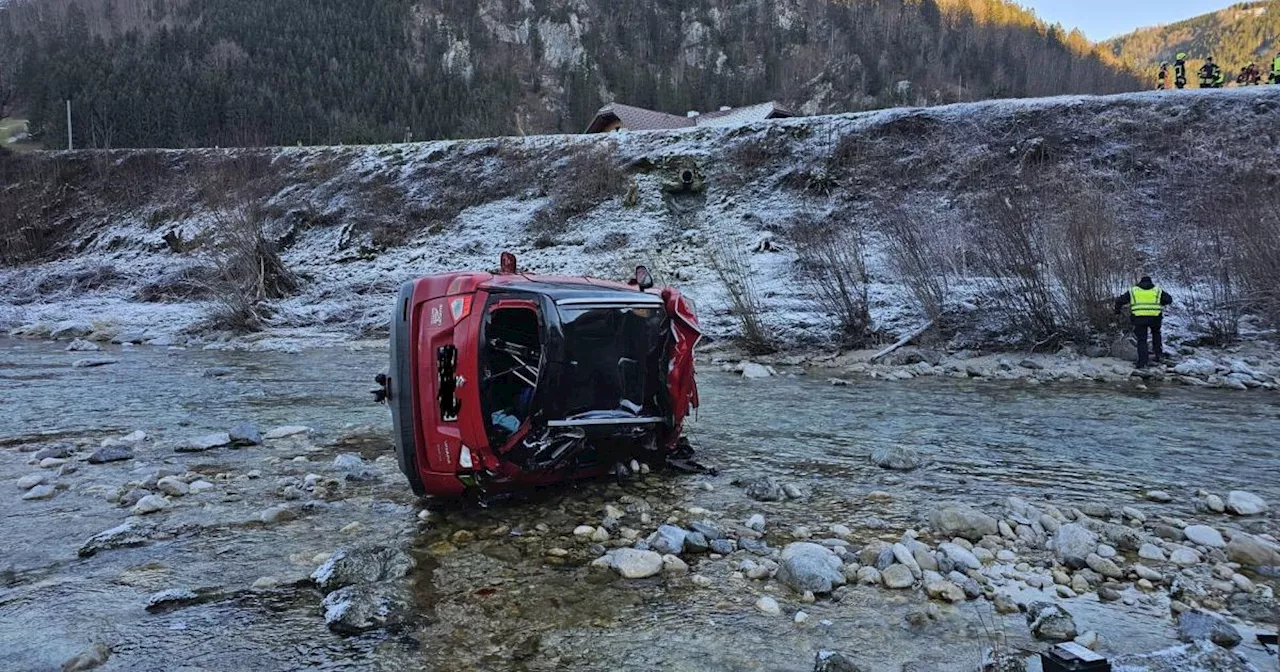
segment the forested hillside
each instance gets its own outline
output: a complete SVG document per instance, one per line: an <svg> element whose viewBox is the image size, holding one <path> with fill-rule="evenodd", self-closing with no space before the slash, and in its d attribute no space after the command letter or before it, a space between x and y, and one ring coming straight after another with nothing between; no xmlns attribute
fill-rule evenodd
<svg viewBox="0 0 1280 672"><path fill-rule="evenodd" d="M1042 25L1032 15L1005 0L773 0L669 2L665 0L361 0L18 0L0 11L0 77L15 93L15 106L30 118L32 130L52 147L65 139L64 100L72 98L75 135L85 147L320 144L580 131L600 104L614 100L676 112L776 99L805 114L991 98L1110 92L1139 88L1140 82L1080 36Z"/></svg>
<svg viewBox="0 0 1280 672"><path fill-rule="evenodd" d="M1280 0L1266 0L1238 4L1222 10L1168 25L1142 29L1106 43L1113 53L1127 63L1140 66L1149 66L1164 61L1172 61L1177 52L1186 52L1197 63L1207 56L1213 56L1218 63L1233 72L1252 61L1262 64L1268 63L1280 48Z"/></svg>

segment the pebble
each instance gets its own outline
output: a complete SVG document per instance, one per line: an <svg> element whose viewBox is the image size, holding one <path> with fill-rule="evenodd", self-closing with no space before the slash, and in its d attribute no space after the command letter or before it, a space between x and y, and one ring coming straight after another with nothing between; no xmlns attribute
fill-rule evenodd
<svg viewBox="0 0 1280 672"><path fill-rule="evenodd" d="M802 624L809 620L809 616L806 612L802 611L797 611L793 618L793 622L796 624Z"/></svg>
<svg viewBox="0 0 1280 672"><path fill-rule="evenodd" d="M263 440L270 440L279 439L296 436L302 434L310 433L313 430L309 427L297 425L289 425L275 428L262 434Z"/></svg>
<svg viewBox="0 0 1280 672"><path fill-rule="evenodd" d="M1130 519L1142 522L1146 522L1146 516L1142 512L1135 508L1128 506L1124 506L1121 510L1124 516Z"/></svg>
<svg viewBox="0 0 1280 672"><path fill-rule="evenodd" d="M277 586L281 583L277 577L271 576L265 576L259 578L252 583L251 588L260 590L273 588Z"/></svg>
<svg viewBox="0 0 1280 672"><path fill-rule="evenodd" d="M1107 544L1100 544L1095 551L1096 554L1103 558L1114 558L1117 554L1117 550L1113 547Z"/></svg>
<svg viewBox="0 0 1280 672"><path fill-rule="evenodd" d="M358 521L354 521L340 528L339 532L346 534L359 532L363 530L364 528L363 524Z"/></svg>
<svg viewBox="0 0 1280 672"><path fill-rule="evenodd" d="M881 573L881 577L886 587L893 589L902 589L909 588L914 584L915 579L909 568L900 564L893 564L886 568Z"/></svg>
<svg viewBox="0 0 1280 672"><path fill-rule="evenodd" d="M17 485L20 490L29 490L48 481L52 476L47 472L35 472L22 477L17 480Z"/></svg>
<svg viewBox="0 0 1280 672"><path fill-rule="evenodd" d="M23 500L44 500L52 498L56 492L56 486L44 484L33 487L21 496Z"/></svg>
<svg viewBox="0 0 1280 672"><path fill-rule="evenodd" d="M759 611L770 616L776 616L780 614L781 610L777 602L774 598L767 596L761 596L755 603L755 608Z"/></svg>
<svg viewBox="0 0 1280 672"><path fill-rule="evenodd" d="M297 514L292 508L285 506L276 506L263 510L258 514L258 518L262 523L267 524L286 522L297 518Z"/></svg>
<svg viewBox="0 0 1280 672"><path fill-rule="evenodd" d="M700 588L708 588L713 585L713 581L709 577L702 575L696 575L691 578L691 582L696 586Z"/></svg>
<svg viewBox="0 0 1280 672"><path fill-rule="evenodd" d="M1216 513L1224 513L1226 509L1225 503L1221 497L1213 494L1205 495L1203 502L1205 508L1209 511Z"/></svg>
<svg viewBox="0 0 1280 672"><path fill-rule="evenodd" d="M67 463L67 460L63 458L48 457L39 461L39 468L50 469L55 467L59 467Z"/></svg>
<svg viewBox="0 0 1280 672"><path fill-rule="evenodd" d="M1072 641L1091 650L1096 650L1099 643L1099 634L1095 631L1086 631L1078 636Z"/></svg>
<svg viewBox="0 0 1280 672"><path fill-rule="evenodd" d="M754 514L748 518L745 524L746 527L757 532L763 532L766 523L765 518L762 514Z"/></svg>
<svg viewBox="0 0 1280 672"><path fill-rule="evenodd" d="M1159 503L1167 503L1172 502L1173 498L1168 492L1160 490L1151 490L1146 493L1145 496L1148 500Z"/></svg>
<svg viewBox="0 0 1280 672"><path fill-rule="evenodd" d="M128 446L120 445L108 445L100 448L89 456L88 462L92 464L101 464L118 461L133 459L134 455L132 450Z"/></svg>
<svg viewBox="0 0 1280 672"><path fill-rule="evenodd" d="M830 532L838 537L846 537L851 536L852 532L847 526L840 524L834 524L829 527Z"/></svg>
<svg viewBox="0 0 1280 672"><path fill-rule="evenodd" d="M189 493L194 494L198 494L215 488L214 484L205 480L197 480L189 484Z"/></svg>
<svg viewBox="0 0 1280 672"><path fill-rule="evenodd" d="M859 584L868 585L877 585L881 583L882 579L880 572L875 567L867 566L863 566L858 569L856 573L856 579Z"/></svg>
<svg viewBox="0 0 1280 672"><path fill-rule="evenodd" d="M192 490L192 486L175 477L170 476L159 479L156 483L156 488L165 494L173 496L185 496ZM213 484L208 484L210 488Z"/></svg>
<svg viewBox="0 0 1280 672"><path fill-rule="evenodd" d="M577 537L590 538L595 532L595 527L588 525L579 525L573 531L573 535Z"/></svg>
<svg viewBox="0 0 1280 672"><path fill-rule="evenodd" d="M1261 497L1246 491L1234 490L1229 492L1224 506L1227 512L1238 515L1254 515L1266 512L1269 508L1267 503Z"/></svg>
<svg viewBox="0 0 1280 672"><path fill-rule="evenodd" d="M1189 541L1194 543L1212 548L1221 548L1225 547L1226 543L1220 532L1210 526L1204 525L1191 525L1184 528L1184 533Z"/></svg>
<svg viewBox="0 0 1280 672"><path fill-rule="evenodd" d="M1006 549L1002 549L995 554L996 559L1002 562L1015 562L1018 556L1012 551Z"/></svg>
<svg viewBox="0 0 1280 672"><path fill-rule="evenodd" d="M1191 566L1197 564L1201 561L1201 555L1195 550L1183 547L1179 547L1170 553L1170 561L1180 566Z"/></svg>
<svg viewBox="0 0 1280 672"><path fill-rule="evenodd" d="M609 540L610 536L608 531L602 526L597 528L591 533L590 538L591 542L602 543Z"/></svg>
<svg viewBox="0 0 1280 672"><path fill-rule="evenodd" d="M144 515L160 511L169 508L171 504L170 500L162 496L151 494L153 495L147 495L138 500L132 509L133 514Z"/></svg>
<svg viewBox="0 0 1280 672"><path fill-rule="evenodd" d="M671 576L681 576L689 573L689 565L676 555L668 554L662 556L662 573Z"/></svg>
<svg viewBox="0 0 1280 672"><path fill-rule="evenodd" d="M1138 556L1143 559L1162 562L1166 560L1166 556L1163 550L1159 547L1151 543L1145 543L1138 549Z"/></svg>

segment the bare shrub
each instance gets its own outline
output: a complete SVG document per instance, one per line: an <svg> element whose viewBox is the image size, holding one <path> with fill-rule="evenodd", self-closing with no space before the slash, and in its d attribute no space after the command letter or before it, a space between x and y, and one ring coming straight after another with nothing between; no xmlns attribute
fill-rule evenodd
<svg viewBox="0 0 1280 672"><path fill-rule="evenodd" d="M1074 337L1080 339L1094 333L1114 332L1118 326L1113 310L1113 300L1116 290L1127 283L1126 252L1134 248L1104 197L1094 189L1067 185L1062 203L1046 203L1040 211L1048 216L1045 249L1048 268L1057 296L1058 323Z"/></svg>
<svg viewBox="0 0 1280 672"><path fill-rule="evenodd" d="M1054 299L1050 289L1042 238L1025 196L1011 191L989 199L983 203L979 218L980 224L974 234L975 264L983 276L988 295L1005 321L1015 330L1017 337L1036 341L1054 338L1058 332Z"/></svg>
<svg viewBox="0 0 1280 672"><path fill-rule="evenodd" d="M214 286L220 276L219 270L208 266L189 265L167 271L152 279L147 280L135 291L135 299L144 302L180 302L211 298L210 288Z"/></svg>
<svg viewBox="0 0 1280 672"><path fill-rule="evenodd" d="M1230 253L1220 257L1235 267L1240 297L1248 308L1257 312L1273 326L1280 327L1280 193L1273 177L1271 185L1262 180L1243 180L1242 184L1264 185L1225 194L1208 215L1219 217L1227 233L1226 244L1231 246ZM1219 274L1226 275L1224 269L1219 269Z"/></svg>
<svg viewBox="0 0 1280 672"><path fill-rule="evenodd" d="M728 294L731 312L739 326L743 345L750 354L766 354L776 350L775 340L771 332L761 319L764 310L760 294L754 282L754 275L745 259L741 245L735 240L720 240L710 246L710 261L717 278Z"/></svg>
<svg viewBox="0 0 1280 672"><path fill-rule="evenodd" d="M802 217L791 222L790 237L797 253L803 277L823 310L834 317L838 326L838 339L842 345L850 347L866 346L870 333L871 322L868 298L868 275L865 260L865 247L862 233L845 217L833 215L819 221Z"/></svg>
<svg viewBox="0 0 1280 672"><path fill-rule="evenodd" d="M901 209L883 209L877 217L887 240L886 252L889 264L901 283L905 285L925 313L926 318L936 321L942 315L949 292L949 271L946 252L941 245L943 238L938 235L937 227L928 227L925 222Z"/></svg>
<svg viewBox="0 0 1280 672"><path fill-rule="evenodd" d="M285 297L298 292L299 280L283 263L274 244L265 237L260 209L255 205L249 205L234 213L225 213L218 218L219 233L209 253L209 263L219 271L208 290L217 305L209 316L208 327L243 332L262 329L269 312L266 301Z"/></svg>
<svg viewBox="0 0 1280 672"><path fill-rule="evenodd" d="M728 151L727 159L737 169L728 171L727 176L732 183L743 184L755 174L776 162L783 162L792 155L785 134L768 129L761 135L741 140Z"/></svg>

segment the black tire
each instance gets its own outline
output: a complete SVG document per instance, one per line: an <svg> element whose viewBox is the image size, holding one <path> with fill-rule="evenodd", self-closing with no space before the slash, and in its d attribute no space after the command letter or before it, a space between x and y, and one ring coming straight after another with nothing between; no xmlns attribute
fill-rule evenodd
<svg viewBox="0 0 1280 672"><path fill-rule="evenodd" d="M412 348L409 318L409 310L413 301L414 282L409 282L401 286L394 306L390 339L390 361L388 377L388 405L391 409L395 447L399 465L415 495L423 496L426 492L419 473L416 459L417 449L415 429L415 414L414 391L410 353Z"/></svg>

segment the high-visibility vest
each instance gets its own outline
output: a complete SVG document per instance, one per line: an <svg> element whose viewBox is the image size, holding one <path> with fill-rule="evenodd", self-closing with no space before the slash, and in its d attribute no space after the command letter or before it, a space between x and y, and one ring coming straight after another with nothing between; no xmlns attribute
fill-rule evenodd
<svg viewBox="0 0 1280 672"><path fill-rule="evenodd" d="M1271 68L1271 73L1275 75L1280 75L1280 55L1278 55L1273 61Z"/></svg>
<svg viewBox="0 0 1280 672"><path fill-rule="evenodd" d="M1162 307L1161 303L1162 291L1158 286L1148 289L1135 286L1130 289L1130 307L1132 315L1136 317L1157 317L1162 315Z"/></svg>

